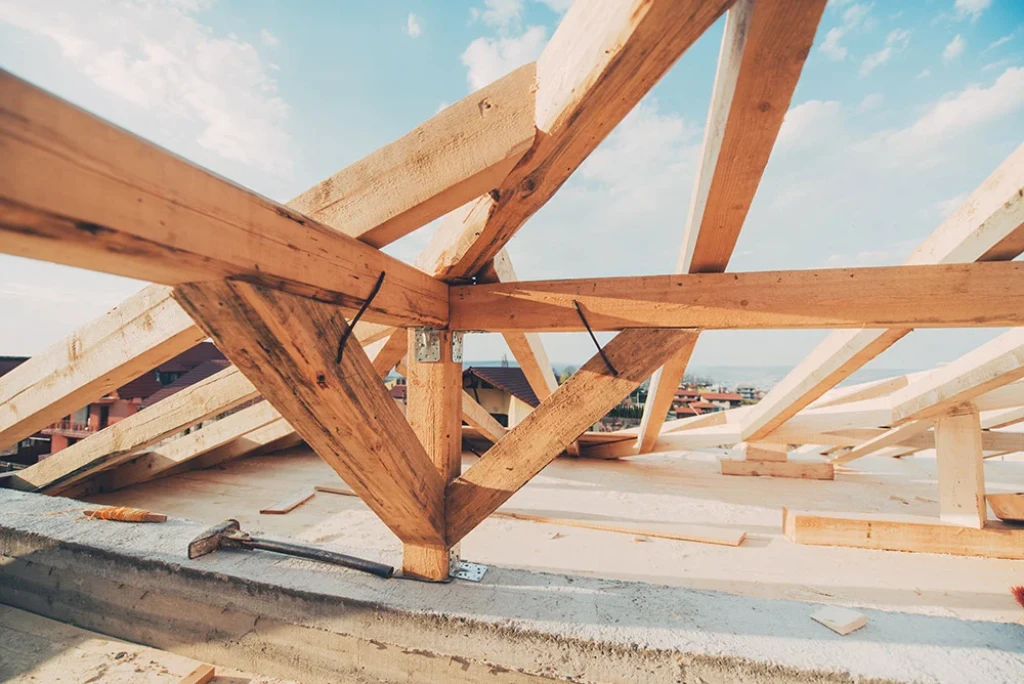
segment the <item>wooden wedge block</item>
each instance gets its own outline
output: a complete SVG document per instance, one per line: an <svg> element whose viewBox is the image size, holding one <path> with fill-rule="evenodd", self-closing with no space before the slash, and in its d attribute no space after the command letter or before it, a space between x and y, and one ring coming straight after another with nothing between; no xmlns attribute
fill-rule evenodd
<svg viewBox="0 0 1024 684"><path fill-rule="evenodd" d="M307 501L315 495L315 491L303 491L258 511L262 514L285 514L289 512Z"/></svg>
<svg viewBox="0 0 1024 684"><path fill-rule="evenodd" d="M834 479L834 466L830 463L824 463L793 461L777 462L763 461L721 460L721 471L723 475L784 477L788 478L830 480Z"/></svg>
<svg viewBox="0 0 1024 684"><path fill-rule="evenodd" d="M208 664L201 664L190 673L180 680L179 684L206 684L212 680L215 675L215 668Z"/></svg>
<svg viewBox="0 0 1024 684"><path fill-rule="evenodd" d="M839 634L844 636L865 626L867 622L867 616L862 613L846 608L835 606L827 606L812 614L811 618Z"/></svg>

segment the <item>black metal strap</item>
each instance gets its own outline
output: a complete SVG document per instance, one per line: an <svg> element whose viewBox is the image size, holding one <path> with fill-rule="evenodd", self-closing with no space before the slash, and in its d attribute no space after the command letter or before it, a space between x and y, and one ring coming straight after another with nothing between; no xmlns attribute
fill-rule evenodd
<svg viewBox="0 0 1024 684"><path fill-rule="evenodd" d="M608 358L605 352L596 338L588 322L578 301L573 299L573 303L577 311L579 316L596 347L599 354L612 374L618 376L619 374Z"/></svg>
<svg viewBox="0 0 1024 684"><path fill-rule="evenodd" d="M339 341L336 358L336 364L340 364L342 359L344 348L354 328L362 315L363 315L379 292L385 279L385 272L382 271L373 289L351 322L346 328Z"/></svg>

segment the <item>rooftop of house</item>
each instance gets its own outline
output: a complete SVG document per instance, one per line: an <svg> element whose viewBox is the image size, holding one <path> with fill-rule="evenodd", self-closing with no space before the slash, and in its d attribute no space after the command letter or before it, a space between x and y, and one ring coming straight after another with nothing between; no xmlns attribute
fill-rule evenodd
<svg viewBox="0 0 1024 684"><path fill-rule="evenodd" d="M737 402L742 401L742 397L739 393L716 392L706 392L701 394L701 398L707 401L735 401Z"/></svg>
<svg viewBox="0 0 1024 684"><path fill-rule="evenodd" d="M0 356L0 377L1 377L26 361L27 361L29 357L17 356Z"/></svg>
<svg viewBox="0 0 1024 684"><path fill-rule="evenodd" d="M540 401L531 387L522 369L518 367L469 367L463 372L464 384L471 378L476 378L508 393L534 408L540 405Z"/></svg>
<svg viewBox="0 0 1024 684"><path fill-rule="evenodd" d="M226 359L210 359L202 362L167 385L162 387L143 399L142 404L143 408L150 406L162 400L223 370L231 365Z"/></svg>
<svg viewBox="0 0 1024 684"><path fill-rule="evenodd" d="M176 385L178 389L160 397L168 396L226 367L228 361L212 342L202 342L118 388L116 393L119 398L132 400L137 399L142 400L144 407L156 402L151 398L166 389ZM187 384L182 385L178 382L190 375L193 370L212 360L220 361L224 363L203 377L193 376ZM160 382L159 373L176 373L181 375L170 383Z"/></svg>

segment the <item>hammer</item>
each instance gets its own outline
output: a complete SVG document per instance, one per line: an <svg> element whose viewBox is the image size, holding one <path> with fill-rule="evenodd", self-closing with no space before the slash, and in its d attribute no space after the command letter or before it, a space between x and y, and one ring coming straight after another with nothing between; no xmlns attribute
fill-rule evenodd
<svg viewBox="0 0 1024 684"><path fill-rule="evenodd" d="M291 556L299 557L334 564L369 573L384 578L391 578L394 572L394 567L379 563L319 548L265 539L255 538L240 530L239 522L233 519L229 519L209 528L189 543L188 550L188 558L194 559L224 547L265 550Z"/></svg>

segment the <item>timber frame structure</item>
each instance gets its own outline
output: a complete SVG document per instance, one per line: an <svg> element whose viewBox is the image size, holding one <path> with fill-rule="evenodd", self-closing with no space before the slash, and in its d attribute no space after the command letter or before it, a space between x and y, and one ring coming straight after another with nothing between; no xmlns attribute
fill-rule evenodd
<svg viewBox="0 0 1024 684"><path fill-rule="evenodd" d="M450 550L559 454L619 458L661 451L744 444L746 460L723 463L723 473L833 478L834 468L871 453L897 456L933 447L937 450L941 520L890 523L890 533L872 535L869 521L785 513L785 532L797 542L928 550L1020 557L1024 532L987 521L983 457L1024 449L1024 434L999 430L1024 419L1024 273L1015 258L1024 248L1024 145L1018 148L900 267L725 273L813 41L826 0L591 0L574 3L537 62L521 67L283 205L236 186L5 73L0 77L0 252L138 278L155 283L0 380L0 443L11 444L209 336L234 366L7 479L10 487L56 494L122 487L182 467L209 465L290 440L304 439L404 543L404 573L437 581L448 577ZM534 282L518 281L504 246L695 41L726 12L727 17L700 163L674 275ZM665 423L664 417L702 329L835 328L834 332L757 405ZM542 404L512 430L501 427L462 390L458 345L463 331L501 332ZM956 362L930 372L838 389L832 388L915 327L1014 327ZM583 330L576 306L594 329L621 332L559 387L537 332ZM600 436L586 434L589 427L649 377L652 385L640 428ZM414 267L379 249L436 219L443 220ZM494 443L478 462L461 471L462 421ZM408 414L404 417L380 381L397 365L408 378ZM166 439L262 394L264 401L190 435ZM789 461L794 445L832 460Z"/></svg>

